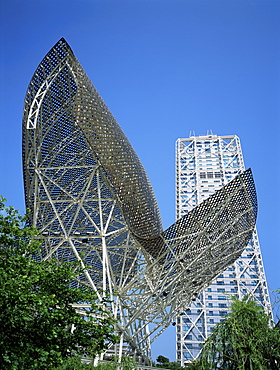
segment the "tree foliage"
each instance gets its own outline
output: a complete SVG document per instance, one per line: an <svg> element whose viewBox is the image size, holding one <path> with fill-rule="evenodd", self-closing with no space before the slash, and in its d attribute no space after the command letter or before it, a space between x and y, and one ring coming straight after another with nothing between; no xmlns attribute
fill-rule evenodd
<svg viewBox="0 0 280 370"><path fill-rule="evenodd" d="M241 301L234 297L231 309L231 313L220 323L216 326L212 334L205 343L199 360L193 363L191 368L207 370L209 369L252 370L275 370L280 368L280 331L277 327L271 328L269 324L270 319L257 304L256 302L248 297L244 297Z"/></svg>
<svg viewBox="0 0 280 370"><path fill-rule="evenodd" d="M113 321L105 308L106 302L97 304L97 298L95 292L85 286L76 288L71 284L82 268L78 263L63 263L55 260L45 261L36 261L36 255L40 246L37 229L25 226L26 218L22 216L12 207L5 207L2 196L0 202L0 369L43 369L55 367L62 363L65 358L76 355L94 355L103 351L108 340L116 342L116 338L113 334ZM71 304L89 302L90 306L81 316Z"/></svg>
<svg viewBox="0 0 280 370"><path fill-rule="evenodd" d="M157 362L156 367L167 369L176 370L180 370L184 368L182 367L181 367L180 363L173 361L175 362L170 362L169 358L166 357L162 355L159 355L156 359Z"/></svg>
<svg viewBox="0 0 280 370"><path fill-rule="evenodd" d="M103 361L99 362L97 366L94 366L93 363L82 363L81 358L77 357L68 358L62 365L57 368L52 370L136 370L138 367L134 359L126 356L122 356L121 361L119 361L118 357L114 357L111 361Z"/></svg>
<svg viewBox="0 0 280 370"><path fill-rule="evenodd" d="M160 364L169 363L170 360L168 360L170 359L162 355L159 355L156 359L156 361Z"/></svg>

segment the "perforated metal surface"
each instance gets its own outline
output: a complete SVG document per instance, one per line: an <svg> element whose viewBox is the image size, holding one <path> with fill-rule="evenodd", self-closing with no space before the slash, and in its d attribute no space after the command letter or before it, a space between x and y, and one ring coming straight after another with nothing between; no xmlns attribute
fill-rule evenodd
<svg viewBox="0 0 280 370"><path fill-rule="evenodd" d="M44 237L41 259L55 258L66 261L79 258L89 268L76 280L75 284L87 284L97 291L100 298L106 290L112 298L111 312L120 321L116 329L121 336L119 355L124 351L144 359L150 358L150 343L163 331L199 290L209 284L214 277L238 257L250 238L255 223L257 204L251 170L243 173L165 231L162 228L156 199L144 169L126 137L88 78L65 40L61 39L43 59L32 78L26 95L23 122L23 160L26 206L31 210L32 222Z"/></svg>
<svg viewBox="0 0 280 370"><path fill-rule="evenodd" d="M53 155L57 149L57 140L61 139L61 133L70 129L69 121L74 121L81 130L84 141L99 160L108 178L114 187L122 204L122 211L131 231L135 234L145 238L158 235L162 231L162 227L158 208L154 194L146 173L135 152L118 124L95 89L70 49L69 45L62 38L46 56L35 73L31 81L26 98L26 106L31 107L26 113L27 127L38 130L39 121L43 121L45 125L52 125L52 132L43 142L42 153L44 157L44 150L47 146L48 155ZM56 122L52 122L55 116Z"/></svg>

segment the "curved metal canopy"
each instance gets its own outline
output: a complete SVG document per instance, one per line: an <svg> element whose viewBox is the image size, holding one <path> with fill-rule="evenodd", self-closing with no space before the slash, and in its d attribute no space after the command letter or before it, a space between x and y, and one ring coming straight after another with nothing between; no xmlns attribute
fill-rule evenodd
<svg viewBox="0 0 280 370"><path fill-rule="evenodd" d="M55 258L64 260L81 259L90 268L77 280L76 284L88 284L98 292L109 291L112 297L112 313L121 320L118 329L126 343L136 352L149 357L149 343L162 332L195 295L240 255L250 239L255 224L257 209L256 193L251 171L247 170L217 192L163 232L158 206L148 177L139 159L122 130L90 81L65 40L61 39L47 54L37 68L30 82L25 99L23 122L23 164L26 205L31 211L32 223L39 229L45 240L42 249L41 259ZM148 332L147 323L153 323L153 328Z"/></svg>

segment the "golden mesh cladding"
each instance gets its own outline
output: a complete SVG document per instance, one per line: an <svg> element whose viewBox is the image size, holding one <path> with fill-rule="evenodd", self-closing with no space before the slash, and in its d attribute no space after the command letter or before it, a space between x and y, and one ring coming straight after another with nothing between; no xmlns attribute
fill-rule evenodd
<svg viewBox="0 0 280 370"><path fill-rule="evenodd" d="M199 292L239 256L251 237L255 224L257 209L256 194L251 169L241 173L233 180L172 225L163 232L158 206L148 177L135 152L118 124L83 70L66 41L62 38L42 60L31 79L25 98L23 121L23 167L26 207L30 209L31 223L38 228L44 240L39 259L55 258L59 261L70 261L79 259L85 268L73 284L90 286L96 291L101 301L103 292L107 291L111 300L113 315L118 318L117 330L124 342L124 348L141 353L142 358L150 356L150 345Z"/></svg>
<svg viewBox="0 0 280 370"><path fill-rule="evenodd" d="M41 150L41 164L47 160L53 161L54 151L58 149L57 141L61 139L62 131L73 130L73 121L79 130L82 140L91 152L93 157L99 161L103 167L105 173L118 195L123 213L130 230L136 235L146 238L154 237L162 233L162 227L160 215L154 193L146 173L137 155L120 127L88 78L65 40L61 39L50 51L45 57L37 69L29 85L25 101L23 150L24 162L24 169L28 160L28 137L34 136L26 130L42 130L42 135L51 128L53 133L48 133L48 141ZM65 153L60 163L66 163L70 160L71 154L75 148L71 148L71 143L69 143L69 159ZM28 171L24 170L25 182L30 182ZM54 161L58 161L57 154Z"/></svg>
<svg viewBox="0 0 280 370"><path fill-rule="evenodd" d="M35 226L68 236L79 232L86 233L99 231L96 218L100 218L100 208L94 198L100 177L115 195L117 203L114 213L116 227L127 227L141 247L153 258L159 258L159 262L163 263L164 255L173 248L173 252L181 253L188 248L197 232L197 228L205 230L204 242L200 242L201 248L210 242L213 235L223 225L234 224L223 233L223 239L230 239L232 234L238 232L243 242L249 238L243 232L241 224L246 226L249 233L254 229L257 205L252 175L250 169L219 191L165 231L163 231L160 214L153 190L144 168L127 138L84 71L65 40L61 39L48 53L37 68L31 80L26 95L23 122L23 161L26 204L30 209ZM231 208L213 215L210 210L227 201ZM180 236L186 240L171 248L168 240L177 240ZM235 186L239 188L238 197L234 195ZM124 216L125 223L118 221ZM106 193L104 189L104 202L106 202ZM113 202L108 195L108 203ZM52 222L55 227L49 229ZM228 197L232 191L234 196ZM72 214L77 214L74 220ZM206 213L208 218L203 218Z"/></svg>

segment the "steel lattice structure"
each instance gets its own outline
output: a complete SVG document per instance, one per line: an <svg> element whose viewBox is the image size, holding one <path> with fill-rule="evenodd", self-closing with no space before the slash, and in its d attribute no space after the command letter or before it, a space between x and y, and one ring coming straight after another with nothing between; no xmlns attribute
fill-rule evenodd
<svg viewBox="0 0 280 370"><path fill-rule="evenodd" d="M211 334L216 324L220 322L230 310L231 295L240 299L247 295L253 296L268 315L272 316L271 308L257 232L255 228L251 239L239 258L230 266L213 280L210 285L188 304L176 319L176 359L183 367L198 357L205 341ZM177 217L179 219L193 210L199 204L227 184L244 171L244 162L239 138L235 135L218 136L211 133L205 136L194 136L178 139L176 143L176 183Z"/></svg>
<svg viewBox="0 0 280 370"><path fill-rule="evenodd" d="M40 259L54 258L65 261L79 259L88 267L74 284L86 284L96 291L101 300L105 292L110 293L112 315L119 320L115 329L122 339L118 348L109 347L108 351L117 350L119 355L124 352L148 363L150 358L150 345L200 290L211 282L215 276L236 260L250 240L256 220L257 204L254 184L250 170L245 171L163 232L156 199L145 171L128 140L83 70L66 41L62 38L44 58L33 75L26 95L23 122L23 161L26 207L31 210L32 224L37 227L44 238Z"/></svg>

